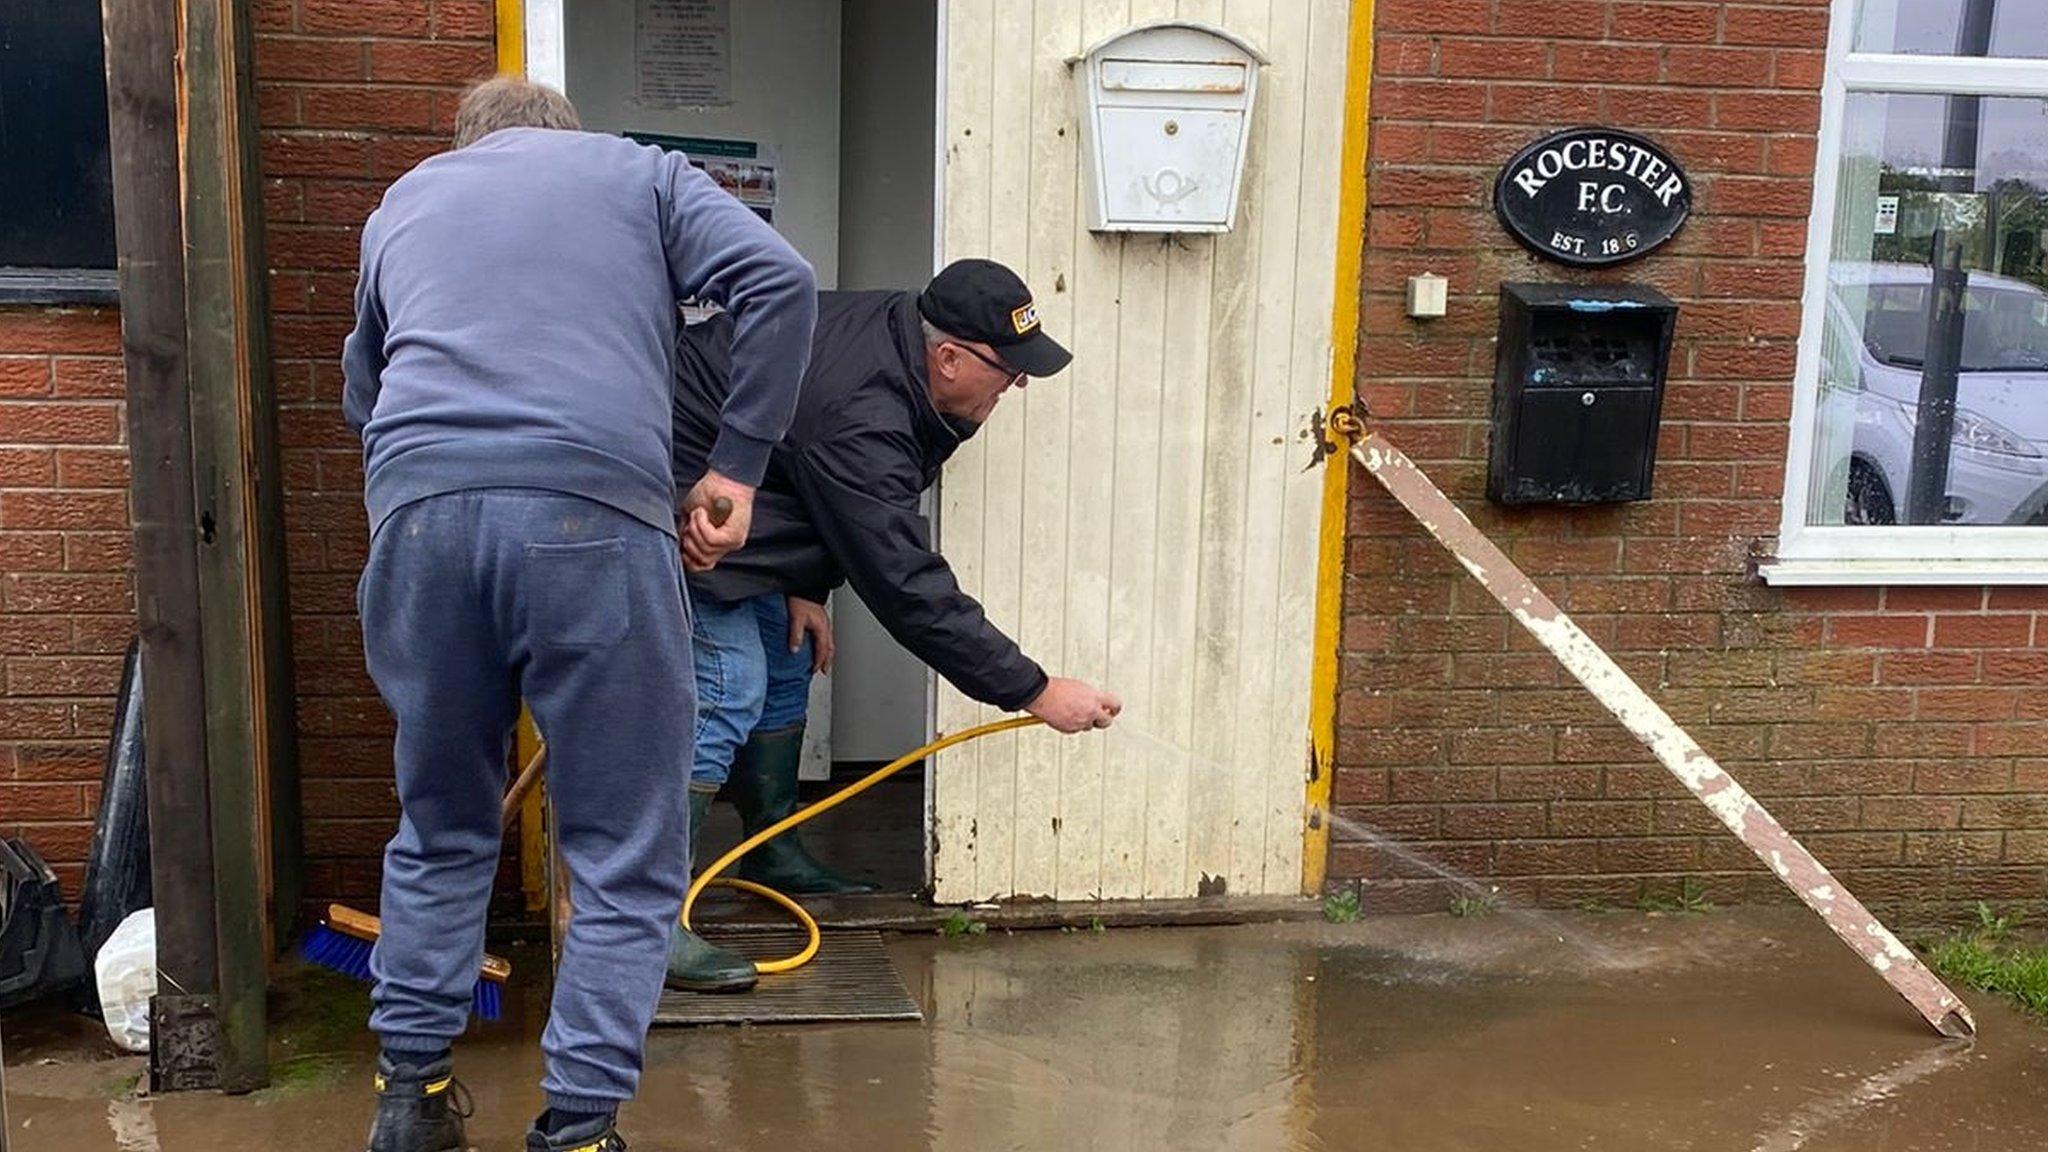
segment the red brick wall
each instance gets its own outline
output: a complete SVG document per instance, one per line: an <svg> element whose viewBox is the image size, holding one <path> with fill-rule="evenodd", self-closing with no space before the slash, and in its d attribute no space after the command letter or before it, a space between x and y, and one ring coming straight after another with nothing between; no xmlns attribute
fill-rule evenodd
<svg viewBox="0 0 2048 1152"><path fill-rule="evenodd" d="M54 864L68 892L76 892L98 802L102 763L124 651L134 627L128 503L128 472L118 314L114 309L0 307L0 835L22 835Z"/></svg>
<svg viewBox="0 0 2048 1152"><path fill-rule="evenodd" d="M1752 575L1753 558L1771 553L1779 519L1828 9L1824 0L1733 3L1690 0L1379 0L1359 387L1388 432L1630 672L1865 899L1932 914L1970 900L2040 901L2048 891L2048 590L1999 588L1771 590ZM1634 901L1641 890L1697 877L1713 900L1777 898L1777 884L1362 474L1351 507L1336 799L1344 814L1519 897L1551 904ZM1652 502L1594 509L1499 510L1483 499L1498 284L1505 280L1572 279L1509 241L1490 212L1491 182L1510 154L1541 133L1585 121L1648 133L1677 155L1697 184L1697 215L1672 246L1635 265L1578 279L1651 282L1681 303ZM1453 894L1339 826L1330 873L1341 883L1364 879L1369 905L1442 909ZM1406 319L1401 295L1407 276L1429 270L1451 277L1452 315L1425 323Z"/></svg>
<svg viewBox="0 0 2048 1152"><path fill-rule="evenodd" d="M397 807L390 779L390 719L364 671L353 593L368 543L361 494L360 444L341 418L340 348L351 326L360 227L390 182L422 159L446 147L461 87L495 71L494 4L481 0L258 0L255 54L273 319L271 335L279 397L305 826L309 901L341 898L365 907L374 905L380 849L395 827Z"/></svg>

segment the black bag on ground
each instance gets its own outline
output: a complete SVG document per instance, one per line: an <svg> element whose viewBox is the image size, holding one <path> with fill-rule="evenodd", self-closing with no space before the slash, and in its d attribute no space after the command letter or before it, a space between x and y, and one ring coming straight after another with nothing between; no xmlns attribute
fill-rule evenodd
<svg viewBox="0 0 2048 1152"><path fill-rule="evenodd" d="M143 688L139 673L139 640L131 640L121 678L114 721L104 765L100 805L84 875L84 885L79 904L78 935L83 955L89 965L109 937L129 914L152 904L151 873L143 732ZM87 980L78 997L81 1009L97 1012L97 986Z"/></svg>
<svg viewBox="0 0 2048 1152"><path fill-rule="evenodd" d="M82 978L87 967L73 926L67 917L56 877L37 852L20 839L0 840L0 1011L67 989Z"/></svg>

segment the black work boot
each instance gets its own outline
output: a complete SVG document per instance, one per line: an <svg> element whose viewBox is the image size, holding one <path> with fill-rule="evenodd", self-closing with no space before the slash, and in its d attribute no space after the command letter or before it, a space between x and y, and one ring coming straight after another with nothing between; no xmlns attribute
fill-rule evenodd
<svg viewBox="0 0 2048 1152"><path fill-rule="evenodd" d="M796 812L804 727L800 725L777 732L753 735L738 753L727 786L742 820L745 835L751 836ZM875 886L847 880L811 856L802 843L798 829L792 829L750 852L740 863L741 877L793 895L873 893Z"/></svg>
<svg viewBox="0 0 2048 1152"><path fill-rule="evenodd" d="M627 1152L628 1146L618 1134L614 1116L608 1114L559 1130L552 1137L547 1134L551 1118L551 1111L536 1119L525 1138L525 1149L529 1152Z"/></svg>
<svg viewBox="0 0 2048 1152"><path fill-rule="evenodd" d="M467 1091L452 1077L452 1061L445 1057L427 1065L395 1064L381 1055L374 1083L378 1097L377 1109L367 1145L368 1152L466 1152L468 1146L463 1121L474 1112Z"/></svg>
<svg viewBox="0 0 2048 1152"><path fill-rule="evenodd" d="M731 993L748 991L757 984L758 974L752 962L736 953L717 947L678 923L672 927L665 980L666 986L679 990L704 993ZM692 788L689 794L690 812L689 840L693 857L713 793Z"/></svg>

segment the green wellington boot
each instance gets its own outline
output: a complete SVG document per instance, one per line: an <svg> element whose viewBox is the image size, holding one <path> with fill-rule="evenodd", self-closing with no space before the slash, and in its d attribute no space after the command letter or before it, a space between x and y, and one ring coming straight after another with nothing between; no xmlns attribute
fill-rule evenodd
<svg viewBox="0 0 2048 1152"><path fill-rule="evenodd" d="M669 988L700 993L732 993L749 991L757 983L758 975L752 962L733 952L716 946L677 923L673 926L668 955L665 983ZM689 792L690 814L690 846L694 854L713 794L693 789Z"/></svg>
<svg viewBox="0 0 2048 1152"><path fill-rule="evenodd" d="M797 808L799 771L804 731L801 725L778 732L753 735L738 753L727 786L748 837L792 814ZM875 892L875 886L849 881L814 858L803 846L799 829L791 829L753 851L740 861L741 877L792 895L849 894Z"/></svg>

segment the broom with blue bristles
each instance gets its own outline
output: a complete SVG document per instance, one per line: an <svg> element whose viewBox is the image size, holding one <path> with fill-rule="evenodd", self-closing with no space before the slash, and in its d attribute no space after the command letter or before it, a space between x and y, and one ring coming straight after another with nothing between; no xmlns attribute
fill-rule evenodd
<svg viewBox="0 0 2048 1152"><path fill-rule="evenodd" d="M381 930L379 918L339 904L331 904L324 921L313 929L300 948L306 960L363 982L371 979L370 959ZM508 961L486 953L474 990L472 1012L480 1019L493 1022L502 1016L504 987L512 971ZM502 826L509 830L524 800L541 777L546 751L544 745L529 759L505 795L501 808Z"/></svg>

